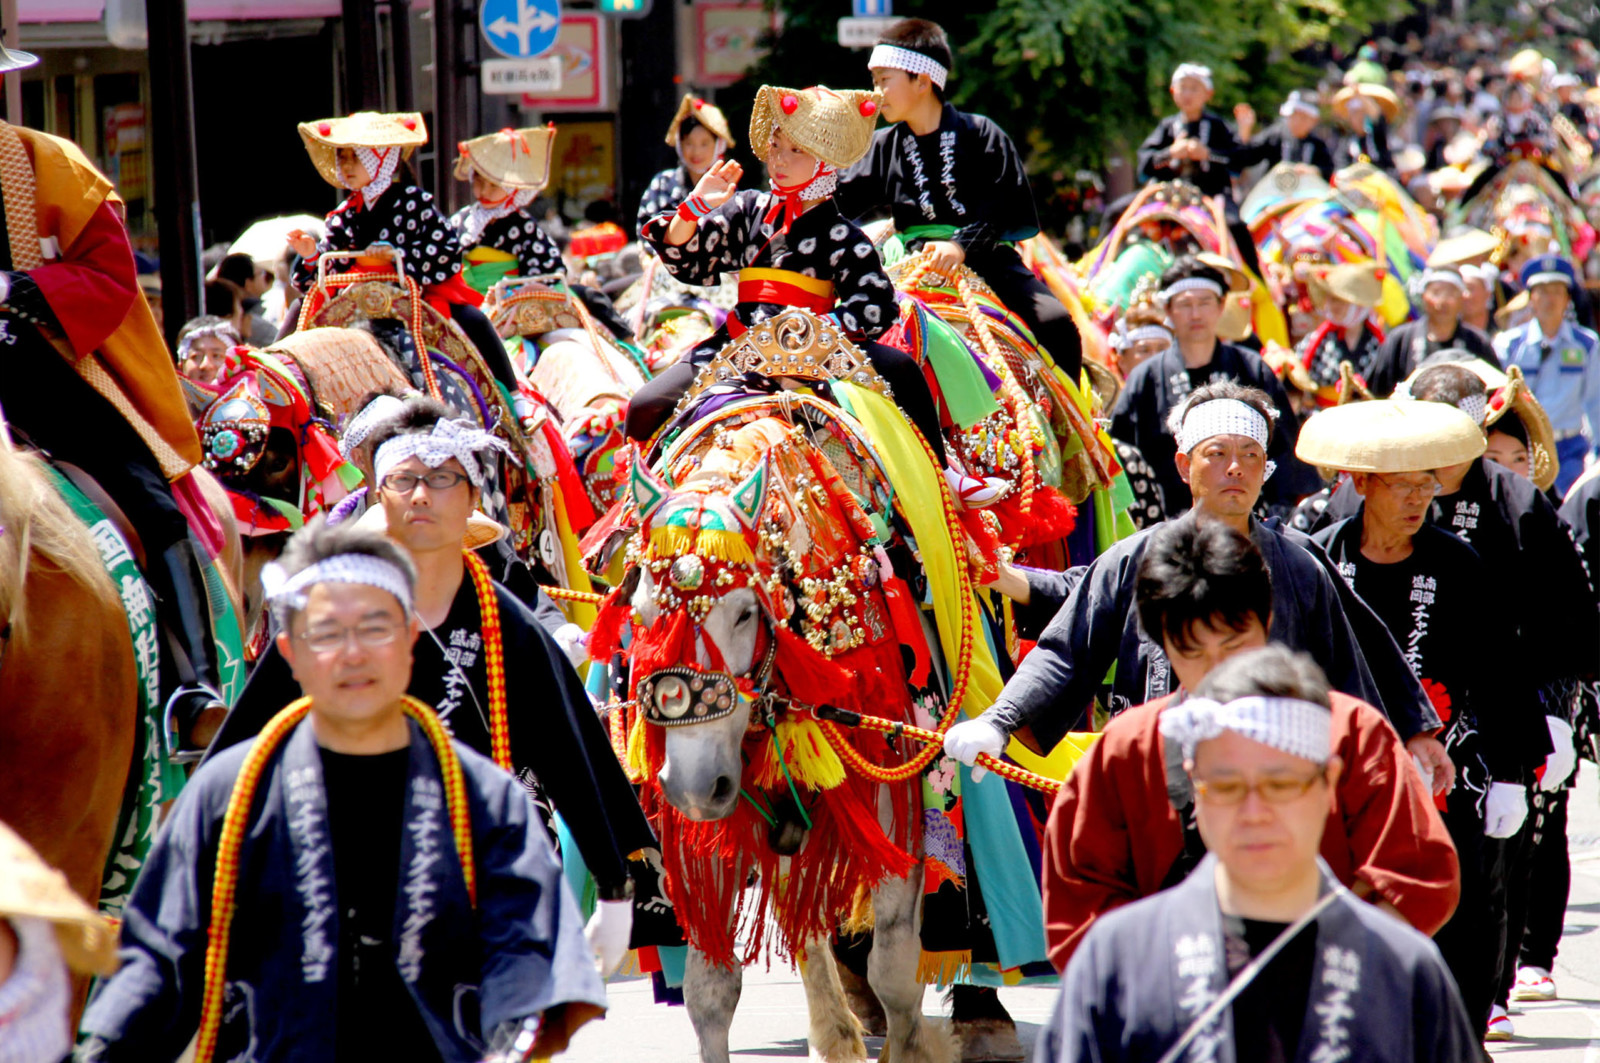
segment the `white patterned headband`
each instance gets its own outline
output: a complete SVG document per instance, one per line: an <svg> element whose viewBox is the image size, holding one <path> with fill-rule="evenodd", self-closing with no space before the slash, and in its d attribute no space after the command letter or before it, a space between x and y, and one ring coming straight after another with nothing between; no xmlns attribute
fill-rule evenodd
<svg viewBox="0 0 1600 1063"><path fill-rule="evenodd" d="M1325 764L1331 756L1331 713L1329 709L1311 702L1283 697L1251 696L1223 703L1204 698L1191 698L1167 708L1161 713L1159 725L1163 738L1180 743L1186 760L1192 761L1197 744L1217 737L1226 730L1318 764Z"/></svg>
<svg viewBox="0 0 1600 1063"><path fill-rule="evenodd" d="M1458 408L1472 418L1479 426L1483 426L1487 408L1487 395L1470 394L1462 398L1458 404Z"/></svg>
<svg viewBox="0 0 1600 1063"><path fill-rule="evenodd" d="M1200 64L1190 63L1182 63L1174 70L1171 80L1171 87L1175 88L1182 79L1191 77L1200 81L1209 89L1213 87L1212 72L1210 68Z"/></svg>
<svg viewBox="0 0 1600 1063"><path fill-rule="evenodd" d="M1427 286L1433 283L1443 283L1451 285L1461 291L1465 291L1465 281L1460 271L1448 269L1426 269L1420 276L1420 287L1425 290Z"/></svg>
<svg viewBox="0 0 1600 1063"><path fill-rule="evenodd" d="M879 44L874 47L868 62L869 69L897 69L913 74L927 74L932 82L941 89L945 87L949 70L934 59L912 50L888 44Z"/></svg>
<svg viewBox="0 0 1600 1063"><path fill-rule="evenodd" d="M373 461L375 478L380 482L394 466L412 457L419 458L428 468L437 468L453 457L458 461L475 487L483 488L487 469L479 457L487 451L497 450L510 454L510 448L504 441L464 420L439 420L430 432L407 433L392 437L379 447Z"/></svg>
<svg viewBox="0 0 1600 1063"><path fill-rule="evenodd" d="M1197 290L1213 292L1219 299L1224 299L1226 294L1222 284L1209 278L1201 277L1187 277L1175 281L1157 293L1156 300L1159 305L1164 307L1173 297L1184 292Z"/></svg>
<svg viewBox="0 0 1600 1063"><path fill-rule="evenodd" d="M290 576L279 562L271 562L264 567L260 577L266 601L296 609L305 608L309 587L321 583L341 583L371 586L392 594L399 601L407 616L412 611L413 582L400 567L391 562L369 554L345 553L325 558Z"/></svg>
<svg viewBox="0 0 1600 1063"><path fill-rule="evenodd" d="M391 395L379 395L359 411L346 425L340 439L341 454L347 460L381 422L398 413L404 408L404 401Z"/></svg>
<svg viewBox="0 0 1600 1063"><path fill-rule="evenodd" d="M1185 414L1177 433L1177 445L1179 452L1187 454L1207 439L1223 435L1243 436L1256 441L1265 451L1268 447L1269 429L1267 420L1257 409L1237 399L1213 399L1190 408ZM1270 478L1275 468L1275 462L1267 461L1264 479Z"/></svg>
<svg viewBox="0 0 1600 1063"><path fill-rule="evenodd" d="M1125 349L1135 343L1148 340L1158 340L1170 345L1174 338L1172 332L1163 326L1151 324L1114 332L1110 338L1111 348L1119 350Z"/></svg>

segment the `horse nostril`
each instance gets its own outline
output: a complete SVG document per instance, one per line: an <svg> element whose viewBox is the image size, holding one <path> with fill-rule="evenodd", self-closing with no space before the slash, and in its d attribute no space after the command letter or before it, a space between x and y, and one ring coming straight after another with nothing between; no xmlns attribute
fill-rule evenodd
<svg viewBox="0 0 1600 1063"><path fill-rule="evenodd" d="M729 776L723 775L717 778L712 791L712 800L719 803L730 799L733 795L735 788L734 782Z"/></svg>

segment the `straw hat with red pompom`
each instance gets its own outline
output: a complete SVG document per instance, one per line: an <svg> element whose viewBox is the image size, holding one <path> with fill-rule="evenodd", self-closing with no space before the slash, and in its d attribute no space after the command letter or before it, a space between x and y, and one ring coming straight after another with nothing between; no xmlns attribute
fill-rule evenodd
<svg viewBox="0 0 1600 1063"><path fill-rule="evenodd" d="M459 180L470 180L475 172L506 189L538 191L549 183L553 142L557 131L553 123L542 127L508 129L460 142L453 173Z"/></svg>
<svg viewBox="0 0 1600 1063"><path fill-rule="evenodd" d="M342 188L337 162L337 149L342 148L381 148L400 147L406 159L420 146L427 143L428 135L422 114L415 112L390 113L358 112L351 115L298 124L298 131L317 170L330 185Z"/></svg>
<svg viewBox="0 0 1600 1063"><path fill-rule="evenodd" d="M664 142L673 148L678 148L680 127L685 120L692 117L707 128L715 137L724 141L729 147L736 143L724 114L719 108L700 97L685 94L668 128Z"/></svg>
<svg viewBox="0 0 1600 1063"><path fill-rule="evenodd" d="M751 145L758 152L763 152L775 133L780 130L801 149L837 170L846 169L864 156L870 146L882 97L880 93L858 90L833 90L821 85L799 90L768 85L761 88L754 102L750 126Z"/></svg>

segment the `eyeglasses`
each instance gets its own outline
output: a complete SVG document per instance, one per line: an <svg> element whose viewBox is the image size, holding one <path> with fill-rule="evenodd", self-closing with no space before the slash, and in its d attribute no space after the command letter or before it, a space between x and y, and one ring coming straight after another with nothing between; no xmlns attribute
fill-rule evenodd
<svg viewBox="0 0 1600 1063"><path fill-rule="evenodd" d="M328 654L342 650L347 646L352 635L360 646L367 648L378 648L392 644L400 635L403 625L390 622L372 622L353 627L321 628L296 635L313 653Z"/></svg>
<svg viewBox="0 0 1600 1063"><path fill-rule="evenodd" d="M1304 795L1325 773L1322 769L1306 777L1286 776L1269 776L1252 783L1240 778L1209 780L1196 779L1194 783L1196 792L1215 805L1230 806L1242 804L1250 793L1257 793L1265 803L1277 805L1286 804Z"/></svg>
<svg viewBox="0 0 1600 1063"><path fill-rule="evenodd" d="M1389 489L1407 498L1432 497L1440 493L1443 489L1443 485L1435 478L1430 476L1426 483L1404 483L1379 475L1374 475L1376 479Z"/></svg>
<svg viewBox="0 0 1600 1063"><path fill-rule="evenodd" d="M399 472L389 474L381 480L382 488L404 495L411 494L420 483L424 484L432 491L446 491L469 479L464 473L448 470L439 470L420 476L410 473Z"/></svg>

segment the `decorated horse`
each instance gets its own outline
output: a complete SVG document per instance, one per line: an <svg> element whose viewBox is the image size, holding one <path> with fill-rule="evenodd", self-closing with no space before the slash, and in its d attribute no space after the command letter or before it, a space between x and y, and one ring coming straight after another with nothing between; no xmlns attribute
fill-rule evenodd
<svg viewBox="0 0 1600 1063"><path fill-rule="evenodd" d="M526 379L538 403L532 415L520 407L524 429L531 433L553 411L557 428L595 512L602 512L615 502L614 454L624 442L623 419L629 398L650 376L642 350L614 338L594 321L583 302L553 280L530 278L502 280L492 288L485 308L498 333L505 339L515 369Z"/></svg>
<svg viewBox="0 0 1600 1063"><path fill-rule="evenodd" d="M99 486L80 471L12 445L0 421L0 706L0 803L7 821L67 877L76 893L112 915L119 912L157 829L162 806L175 798L185 779L161 704L162 636L141 570L145 556L137 532ZM222 550L204 566L217 647L218 673L224 699L235 695L244 682L236 589L242 565L236 530L225 494L212 477L193 471L221 534Z"/></svg>
<svg viewBox="0 0 1600 1063"><path fill-rule="evenodd" d="M1013 851L994 824L1013 813L1003 781L974 786L950 765L924 775L942 757L936 730L990 702L1000 688L955 501L942 474L863 354L825 320L791 309L743 335L704 367L683 401L691 407L736 379L794 380L809 386L762 395L719 394L712 410L662 444L655 462L633 456L627 492L608 519L622 529L615 586L589 637L593 659L623 673L626 698L608 709L613 736L662 842L664 896L691 946L682 983L705 1061L724 1061L741 965L768 948L799 961L810 1007L812 1053L827 1061L864 1059L861 1027L846 1005L827 940L841 923L874 931L868 982L887 1019L885 1057L908 1061L948 1060L953 1044L921 1016L922 982L970 965L972 952L924 953L918 930L928 895L965 892L968 847L996 846L994 867L1028 859L1018 837ZM995 897L1038 912L1037 884L994 879ZM922 726L933 740L915 752L904 738L853 727L870 716L890 730ZM989 831L963 838L966 809L981 809ZM911 585L924 588L932 609L926 618Z"/></svg>
<svg viewBox="0 0 1600 1063"><path fill-rule="evenodd" d="M645 257L642 274L620 294L616 302L617 309L630 321L643 349L649 371L654 374L677 362L717 330L737 301L737 285L729 280L713 288L684 284L675 279L653 254Z"/></svg>
<svg viewBox="0 0 1600 1063"><path fill-rule="evenodd" d="M1507 236L1507 251L1514 266L1521 253L1542 255L1552 239L1559 244L1564 257L1582 262L1596 244L1596 231L1580 203L1574 200L1561 170L1544 158L1518 157L1507 163L1469 199L1460 204L1451 221Z"/></svg>

